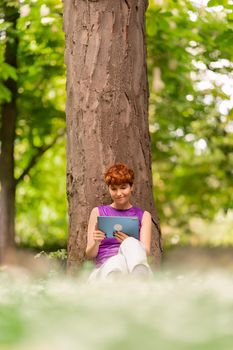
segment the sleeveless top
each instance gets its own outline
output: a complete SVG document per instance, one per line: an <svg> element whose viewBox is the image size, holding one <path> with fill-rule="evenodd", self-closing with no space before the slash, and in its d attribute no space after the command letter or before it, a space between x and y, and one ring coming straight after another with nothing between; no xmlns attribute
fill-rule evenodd
<svg viewBox="0 0 233 350"><path fill-rule="evenodd" d="M120 242L115 238L106 238L101 241L96 259L96 267L98 267L102 265L107 259L113 256L118 254L118 252L121 242ZM116 209L114 208L109 205L100 205L102 206L98 206L99 214L101 216L137 216L139 220L139 240L140 238L140 232L142 221L142 217L144 213L144 211L140 208L136 207L132 207L128 209L122 209L124 210Z"/></svg>

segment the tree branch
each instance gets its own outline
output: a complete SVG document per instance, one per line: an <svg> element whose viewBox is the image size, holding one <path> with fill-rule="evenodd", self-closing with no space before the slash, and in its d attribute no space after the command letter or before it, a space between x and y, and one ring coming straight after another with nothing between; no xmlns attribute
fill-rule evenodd
<svg viewBox="0 0 233 350"><path fill-rule="evenodd" d="M44 145L40 147L36 148L37 149L37 153L32 157L27 166L23 171L20 176L16 179L15 180L15 185L17 185L24 177L26 175L30 172L31 168L33 168L38 161L45 152L49 149L55 145L58 140L59 139L64 136L65 132L64 128L54 139L51 143L45 146Z"/></svg>

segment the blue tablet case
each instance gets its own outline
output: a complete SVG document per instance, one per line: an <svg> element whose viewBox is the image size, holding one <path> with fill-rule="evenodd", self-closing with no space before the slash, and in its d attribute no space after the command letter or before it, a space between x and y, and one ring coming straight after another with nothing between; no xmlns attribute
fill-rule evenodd
<svg viewBox="0 0 233 350"><path fill-rule="evenodd" d="M139 239L139 224L138 217L133 217L113 216L99 216L97 217L98 229L106 233L108 239L114 237L113 233L117 231L120 231L124 233L137 239Z"/></svg>

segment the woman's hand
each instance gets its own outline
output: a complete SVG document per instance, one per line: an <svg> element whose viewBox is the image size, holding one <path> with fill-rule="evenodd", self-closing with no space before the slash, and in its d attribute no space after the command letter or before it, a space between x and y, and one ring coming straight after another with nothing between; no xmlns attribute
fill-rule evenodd
<svg viewBox="0 0 233 350"><path fill-rule="evenodd" d="M96 228L93 232L93 238L95 242L96 243L100 244L102 240L106 238L106 237L105 233L101 231Z"/></svg>
<svg viewBox="0 0 233 350"><path fill-rule="evenodd" d="M130 237L128 235L122 232L118 231L113 234L116 239L120 242L123 242L126 238Z"/></svg>

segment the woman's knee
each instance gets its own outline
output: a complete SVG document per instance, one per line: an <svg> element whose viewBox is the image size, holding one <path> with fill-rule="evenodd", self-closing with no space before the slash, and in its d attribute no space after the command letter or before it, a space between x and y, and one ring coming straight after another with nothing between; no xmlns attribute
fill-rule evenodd
<svg viewBox="0 0 233 350"><path fill-rule="evenodd" d="M145 249L142 243L136 239L131 237L129 237L123 241L120 247L120 252L125 258L129 272L131 272L135 266L141 264L147 266L148 266L147 259L147 257Z"/></svg>
<svg viewBox="0 0 233 350"><path fill-rule="evenodd" d="M116 255L109 259L110 265L121 270L125 270L126 266L127 267L126 263L125 258L123 255L119 254L117 255Z"/></svg>
<svg viewBox="0 0 233 350"><path fill-rule="evenodd" d="M124 244L122 243L127 244L137 244L139 242L136 238L132 237L128 237L121 243Z"/></svg>
<svg viewBox="0 0 233 350"><path fill-rule="evenodd" d="M125 248L127 249L128 247L132 248L136 247L140 249L144 249L144 248L141 242L137 239L133 237L129 237L125 239L121 244L120 248Z"/></svg>
<svg viewBox="0 0 233 350"><path fill-rule="evenodd" d="M111 273L114 272L118 272L125 273L128 271L126 262L124 256L123 256L119 254L108 259L106 263L102 266L101 270L101 274L104 278L105 277Z"/></svg>

